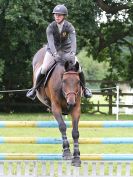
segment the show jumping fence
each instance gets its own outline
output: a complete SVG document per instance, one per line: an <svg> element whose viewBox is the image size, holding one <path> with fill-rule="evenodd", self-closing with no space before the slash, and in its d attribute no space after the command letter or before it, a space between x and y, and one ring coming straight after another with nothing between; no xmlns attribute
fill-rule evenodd
<svg viewBox="0 0 133 177"><path fill-rule="evenodd" d="M0 177L43 177L86 177L112 177L110 176L117 177L133 177L133 154L81 154L82 166L81 168L75 167L71 167L71 161L64 161L61 154L44 154L22 153L0 153ZM59 138L30 137L29 137L0 137L0 144L5 143L17 143L28 144L62 144L62 140ZM0 128L4 128L6 127L11 128L20 127L18 128L27 127L31 127L46 128L44 127L53 128L57 128L58 126L57 122L53 121L0 121ZM79 121L79 127L82 128L120 128L118 127L127 128L125 127L133 128L133 121ZM125 137L118 138L114 137L110 138L83 138L79 139L79 144L133 144L133 138ZM69 121L67 121L66 124L68 128L72 128L72 123ZM72 143L72 139L69 139L70 143Z"/></svg>

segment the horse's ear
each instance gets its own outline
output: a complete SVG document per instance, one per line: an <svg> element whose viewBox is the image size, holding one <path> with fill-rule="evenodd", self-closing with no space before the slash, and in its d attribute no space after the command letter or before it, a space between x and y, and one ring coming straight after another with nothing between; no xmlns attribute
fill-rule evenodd
<svg viewBox="0 0 133 177"><path fill-rule="evenodd" d="M79 63L77 61L75 65L76 71L79 71Z"/></svg>
<svg viewBox="0 0 133 177"><path fill-rule="evenodd" d="M66 61L64 67L65 67L65 71L67 71L69 67L69 63L70 62Z"/></svg>

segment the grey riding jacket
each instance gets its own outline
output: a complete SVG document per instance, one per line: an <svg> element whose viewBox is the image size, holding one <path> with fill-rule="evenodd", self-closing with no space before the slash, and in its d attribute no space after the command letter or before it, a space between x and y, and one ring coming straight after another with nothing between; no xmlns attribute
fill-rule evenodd
<svg viewBox="0 0 133 177"><path fill-rule="evenodd" d="M75 29L71 23L65 20L63 26L61 33L60 33L56 22L54 21L50 24L49 25L46 30L48 44L47 45L47 51L49 51L53 55L57 53L59 51L61 51L67 53L72 52L76 54L76 36Z"/></svg>

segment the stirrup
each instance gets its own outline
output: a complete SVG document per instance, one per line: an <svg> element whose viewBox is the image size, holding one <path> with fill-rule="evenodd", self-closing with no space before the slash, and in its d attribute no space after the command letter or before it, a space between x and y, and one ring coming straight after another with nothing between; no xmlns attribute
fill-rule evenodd
<svg viewBox="0 0 133 177"><path fill-rule="evenodd" d="M36 89L33 88L31 89L27 92L26 97L30 98L31 100L35 100L36 96Z"/></svg>
<svg viewBox="0 0 133 177"><path fill-rule="evenodd" d="M92 97L92 93L91 90L86 87L84 89L84 97L87 98L91 98Z"/></svg>

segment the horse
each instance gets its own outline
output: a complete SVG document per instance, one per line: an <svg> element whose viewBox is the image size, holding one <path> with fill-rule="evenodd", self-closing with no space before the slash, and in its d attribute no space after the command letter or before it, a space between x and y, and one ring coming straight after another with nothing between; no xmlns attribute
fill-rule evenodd
<svg viewBox="0 0 133 177"><path fill-rule="evenodd" d="M50 107L53 115L58 123L59 129L62 135L63 159L68 160L72 160L71 165L79 167L81 164L79 146L78 140L79 138L78 124L79 122L81 109L80 105L81 99L82 90L79 75L79 65L77 61L76 64L71 64L73 63L66 61L68 62L61 63L61 62L57 63L46 85L42 84L40 88L37 91L37 98L44 104ZM63 112L67 112L66 111L71 115L72 119L72 135L74 144L74 148L73 155L71 154L69 146L69 142L67 138L66 131L66 125L64 121L62 116ZM32 61L33 69L33 83L37 82L36 81L36 76L43 62L44 57L45 55L44 48L41 48L35 55L33 58L33 63Z"/></svg>

